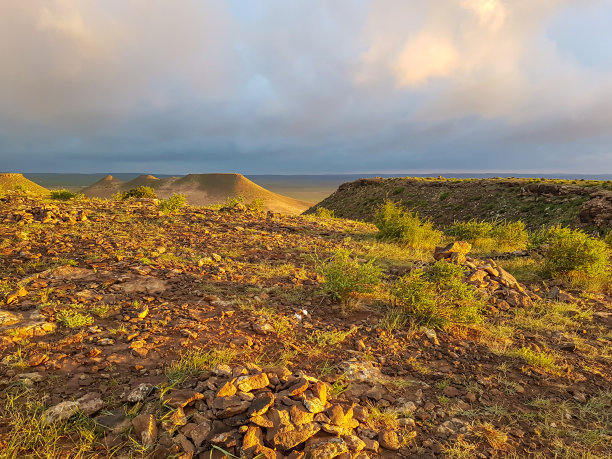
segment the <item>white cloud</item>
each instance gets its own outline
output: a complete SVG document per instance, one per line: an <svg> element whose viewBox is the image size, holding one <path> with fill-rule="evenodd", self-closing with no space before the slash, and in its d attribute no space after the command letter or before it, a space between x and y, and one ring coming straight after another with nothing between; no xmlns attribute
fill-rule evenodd
<svg viewBox="0 0 612 459"><path fill-rule="evenodd" d="M398 85L403 86L415 87L427 82L432 78L449 76L460 66L460 56L450 39L430 33L424 31L406 44L399 57L393 66Z"/></svg>

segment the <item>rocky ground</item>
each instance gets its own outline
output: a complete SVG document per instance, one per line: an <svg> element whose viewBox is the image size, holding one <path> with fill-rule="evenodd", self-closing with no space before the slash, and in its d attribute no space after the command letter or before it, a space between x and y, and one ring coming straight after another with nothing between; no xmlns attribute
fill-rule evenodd
<svg viewBox="0 0 612 459"><path fill-rule="evenodd" d="M340 247L348 248L364 259L375 257L389 280L433 260L433 254L418 254L376 241L374 226L344 220L252 213L238 206L227 209L186 208L174 215L161 215L153 201L81 200L61 204L13 194L0 201L0 345L2 350L0 444L3 457L266 457L361 458L372 457L612 457L612 299L604 293L571 291L556 279L520 284L511 275L512 260L486 260L473 256L461 260L469 269L467 280L487 299L483 324L441 331L393 322L393 310L372 295L356 298L351 311L337 306L322 292L316 265Z"/></svg>

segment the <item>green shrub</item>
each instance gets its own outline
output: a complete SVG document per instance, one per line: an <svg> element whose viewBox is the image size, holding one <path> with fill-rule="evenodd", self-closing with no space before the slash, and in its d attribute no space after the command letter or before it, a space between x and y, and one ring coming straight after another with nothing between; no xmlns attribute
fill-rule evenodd
<svg viewBox="0 0 612 459"><path fill-rule="evenodd" d="M227 207L235 207L239 205L240 204L244 205L245 200L243 196L238 196L234 197L227 197L224 206Z"/></svg>
<svg viewBox="0 0 612 459"><path fill-rule="evenodd" d="M123 200L131 198L139 198L158 199L155 190L151 187L144 186L140 186L140 187L132 189L122 193L117 193L115 196L116 199Z"/></svg>
<svg viewBox="0 0 612 459"><path fill-rule="evenodd" d="M88 314L83 314L79 312L72 309L65 309L58 312L57 316L57 320L63 325L68 328L75 328L92 325L95 322L92 316Z"/></svg>
<svg viewBox="0 0 612 459"><path fill-rule="evenodd" d="M163 200L159 203L159 208L162 212L167 213L175 213L187 205L186 199L185 195L181 194L174 194L167 199Z"/></svg>
<svg viewBox="0 0 612 459"><path fill-rule="evenodd" d="M391 290L391 295L405 314L417 323L431 327L443 329L453 324L469 324L481 322L480 309L480 302L475 299L475 290L473 286L463 282L464 267L451 263L439 261L427 269L416 269L398 279Z"/></svg>
<svg viewBox="0 0 612 459"><path fill-rule="evenodd" d="M609 249L607 244L602 240L591 236L581 230L557 226L542 232L534 239L543 251L544 255L544 266L546 273L552 276L561 275L595 277L606 276L609 263Z"/></svg>
<svg viewBox="0 0 612 459"><path fill-rule="evenodd" d="M503 221L494 221L492 222L473 220L465 222L455 222L445 230L445 234L454 238L472 243L475 250L490 252L505 252L517 250L521 250L526 249L529 236L522 221L511 222Z"/></svg>
<svg viewBox="0 0 612 459"><path fill-rule="evenodd" d="M351 251L344 249L339 249L334 255L317 266L317 273L323 277L323 290L335 300L347 305L351 296L357 293L368 293L373 291L380 282L382 274L381 269L374 265L374 259L364 263L360 263L353 255Z"/></svg>
<svg viewBox="0 0 612 459"><path fill-rule="evenodd" d="M335 218L335 211L322 207L318 207L316 210L315 214L317 217L330 219Z"/></svg>
<svg viewBox="0 0 612 459"><path fill-rule="evenodd" d="M382 239L388 239L393 240L407 246L417 249L425 249L435 247L440 241L442 237L442 233L434 228L432 223L427 220L421 220L417 214L404 210L397 204L391 201L386 201L377 211L374 222L379 231L378 237Z"/></svg>
<svg viewBox="0 0 612 459"><path fill-rule="evenodd" d="M493 228L492 235L498 246L500 251L524 250L527 246L529 235L523 222L519 220L515 222L509 222L505 221L499 222L495 222Z"/></svg>
<svg viewBox="0 0 612 459"><path fill-rule="evenodd" d="M258 198L252 200L250 204L248 206L249 210L253 211L254 212L262 212L264 209L265 203L264 199Z"/></svg>
<svg viewBox="0 0 612 459"><path fill-rule="evenodd" d="M75 193L68 191L70 190L63 189L61 190L53 190L50 195L51 199L58 200L62 200L79 199L83 198L83 194Z"/></svg>
<svg viewBox="0 0 612 459"><path fill-rule="evenodd" d="M493 229L493 224L485 221L472 220L465 222L455 222L445 230L445 234L456 238L465 241L472 243L478 239L491 237Z"/></svg>

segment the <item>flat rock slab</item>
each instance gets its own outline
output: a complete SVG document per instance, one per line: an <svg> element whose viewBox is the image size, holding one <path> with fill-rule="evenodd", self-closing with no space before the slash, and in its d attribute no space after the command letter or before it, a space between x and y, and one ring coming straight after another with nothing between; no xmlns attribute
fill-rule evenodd
<svg viewBox="0 0 612 459"><path fill-rule="evenodd" d="M151 277L142 276L119 285L120 289L129 294L132 293L146 293L151 294L158 293L162 293L167 290L168 286L166 281Z"/></svg>

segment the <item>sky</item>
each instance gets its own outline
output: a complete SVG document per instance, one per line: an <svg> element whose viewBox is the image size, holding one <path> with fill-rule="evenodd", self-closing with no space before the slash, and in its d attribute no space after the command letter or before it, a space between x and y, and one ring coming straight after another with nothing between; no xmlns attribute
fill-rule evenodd
<svg viewBox="0 0 612 459"><path fill-rule="evenodd" d="M0 171L27 172L147 172L165 174L236 172L252 174L473 172L538 173L612 173L612 0L70 0L3 0L0 4Z"/></svg>

